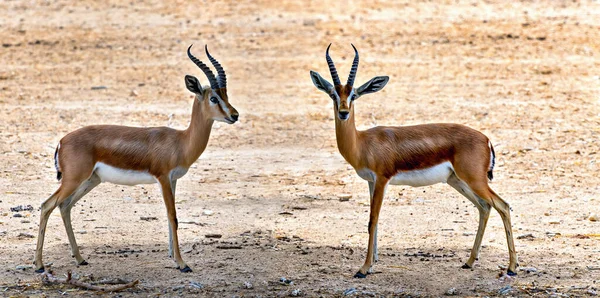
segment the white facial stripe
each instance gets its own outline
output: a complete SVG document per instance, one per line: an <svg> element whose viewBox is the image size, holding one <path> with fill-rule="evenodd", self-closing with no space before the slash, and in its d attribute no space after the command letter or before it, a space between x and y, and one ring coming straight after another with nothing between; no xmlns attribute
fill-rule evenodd
<svg viewBox="0 0 600 298"><path fill-rule="evenodd" d="M354 88L350 93L348 97L347 98L347 104L349 108L350 106L351 100L354 95Z"/></svg>

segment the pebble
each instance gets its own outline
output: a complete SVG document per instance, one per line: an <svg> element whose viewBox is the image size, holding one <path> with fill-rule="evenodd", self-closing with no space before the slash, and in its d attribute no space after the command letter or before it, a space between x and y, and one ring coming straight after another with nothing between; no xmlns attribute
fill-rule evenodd
<svg viewBox="0 0 600 298"><path fill-rule="evenodd" d="M22 220L21 223L27 224L25 223L30 223L30 221L28 220Z"/></svg>
<svg viewBox="0 0 600 298"><path fill-rule="evenodd" d="M499 290L498 289L498 294L502 295L506 295L510 293L513 290L511 286L509 285L508 285L504 287Z"/></svg>
<svg viewBox="0 0 600 298"><path fill-rule="evenodd" d="M455 288L452 288L448 289L445 293L446 296L454 296L458 294L458 290Z"/></svg>
<svg viewBox="0 0 600 298"><path fill-rule="evenodd" d="M193 281L191 283L190 281L190 286L195 287L193 288L203 289L204 287L201 283Z"/></svg>
<svg viewBox="0 0 600 298"><path fill-rule="evenodd" d="M18 218L24 217L23 216L23 215L19 213L15 213L13 216L13 217Z"/></svg>
<svg viewBox="0 0 600 298"><path fill-rule="evenodd" d="M598 221L598 215L593 213L594 214L591 214L588 218L588 220L594 222Z"/></svg>
<svg viewBox="0 0 600 298"><path fill-rule="evenodd" d="M19 265L14 268L17 270L26 270L31 269L34 267L31 265Z"/></svg>
<svg viewBox="0 0 600 298"><path fill-rule="evenodd" d="M345 202L343 201L348 201L352 198L352 194L339 194L338 197L340 201Z"/></svg>
<svg viewBox="0 0 600 298"><path fill-rule="evenodd" d="M81 230L77 232L80 234L87 234L87 231L85 230Z"/></svg>
<svg viewBox="0 0 600 298"><path fill-rule="evenodd" d="M204 210L203 213L204 215L209 216L213 215L215 213L211 210Z"/></svg>
<svg viewBox="0 0 600 298"><path fill-rule="evenodd" d="M137 89L136 91L135 89L131 91L130 96L134 96L135 97L139 95Z"/></svg>
<svg viewBox="0 0 600 298"><path fill-rule="evenodd" d="M223 236L220 234L206 234L205 237L208 238L220 238Z"/></svg>
<svg viewBox="0 0 600 298"><path fill-rule="evenodd" d="M297 297L298 296L302 293L300 289L296 289L292 291L291 291L290 295L293 297Z"/></svg>
<svg viewBox="0 0 600 298"><path fill-rule="evenodd" d="M31 206L33 205L20 205L18 206L12 207L9 209L13 212L28 211L32 211L35 209Z"/></svg>
<svg viewBox="0 0 600 298"><path fill-rule="evenodd" d="M26 233L21 233L16 237L21 238L34 238L34 236L30 234Z"/></svg>
<svg viewBox="0 0 600 298"><path fill-rule="evenodd" d="M245 283L244 281L244 288L248 289L252 289L253 287L252 283L246 281Z"/></svg>
<svg viewBox="0 0 600 298"><path fill-rule="evenodd" d="M538 271L537 268L533 267L520 267L519 270L522 271L526 272L527 273L534 273Z"/></svg>
<svg viewBox="0 0 600 298"><path fill-rule="evenodd" d="M108 88L105 86L93 86L92 85L91 90L104 90Z"/></svg>
<svg viewBox="0 0 600 298"><path fill-rule="evenodd" d="M293 281L288 279L284 277L281 277L279 281L282 284L289 285L293 284Z"/></svg>
<svg viewBox="0 0 600 298"><path fill-rule="evenodd" d="M350 288L346 290L343 293L344 296L348 296L353 294L357 292L356 288Z"/></svg>
<svg viewBox="0 0 600 298"><path fill-rule="evenodd" d="M523 239L532 240L536 237L532 236L534 235L530 233L529 234L525 234L517 236L517 239Z"/></svg>

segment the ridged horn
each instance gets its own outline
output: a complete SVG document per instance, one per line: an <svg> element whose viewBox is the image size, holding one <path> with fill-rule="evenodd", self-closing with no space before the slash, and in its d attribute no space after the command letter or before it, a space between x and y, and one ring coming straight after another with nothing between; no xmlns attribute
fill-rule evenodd
<svg viewBox="0 0 600 298"><path fill-rule="evenodd" d="M329 51L331 44L332 43L330 43L326 51L326 57L327 63L329 67L332 78L334 85L341 85L341 83L335 66L330 56L329 55Z"/></svg>
<svg viewBox="0 0 600 298"><path fill-rule="evenodd" d="M227 85L226 79L226 75L224 70L218 61L210 55L206 44L205 46L205 51L210 61L217 71L218 75L217 80L218 78L218 83L220 88L226 88L226 83Z"/></svg>
<svg viewBox="0 0 600 298"><path fill-rule="evenodd" d="M188 56L204 73L208 79L211 87L213 89L218 89L219 87L218 81L216 80L215 76L208 66L206 65L190 53L193 45L190 45L187 51Z"/></svg>
<svg viewBox="0 0 600 298"><path fill-rule="evenodd" d="M351 44L355 52L355 57L353 61L352 67L347 81L347 85L352 87L353 86L357 71L359 62L359 55L357 50L353 44Z"/></svg>

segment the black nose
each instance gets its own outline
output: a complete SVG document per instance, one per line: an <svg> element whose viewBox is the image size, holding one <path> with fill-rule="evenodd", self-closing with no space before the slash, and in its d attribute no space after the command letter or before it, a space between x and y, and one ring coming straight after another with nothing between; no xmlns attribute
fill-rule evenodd
<svg viewBox="0 0 600 298"><path fill-rule="evenodd" d="M340 111L339 114L340 119L342 120L346 120L348 118L349 112L347 111Z"/></svg>
<svg viewBox="0 0 600 298"><path fill-rule="evenodd" d="M232 120L237 121L239 116L239 114L232 114L231 116Z"/></svg>

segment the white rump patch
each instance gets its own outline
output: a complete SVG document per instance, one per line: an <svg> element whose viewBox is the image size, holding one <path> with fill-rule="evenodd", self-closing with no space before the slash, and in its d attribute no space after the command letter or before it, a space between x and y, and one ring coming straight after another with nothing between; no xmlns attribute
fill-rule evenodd
<svg viewBox="0 0 600 298"><path fill-rule="evenodd" d="M101 162L97 162L94 168L94 172L99 176L102 182L109 182L115 184L124 185L128 185L130 186L140 184L153 184L158 182L155 177L149 173L144 171L127 170L111 166Z"/></svg>
<svg viewBox="0 0 600 298"><path fill-rule="evenodd" d="M444 162L442 163L428 168L409 171L402 171L398 173L390 179L389 184L396 185L406 185L415 187L432 185L439 183L446 183L448 179L454 172L453 165L449 162ZM370 169L362 169L357 171L358 175L365 180L370 181L375 181L376 176Z"/></svg>

